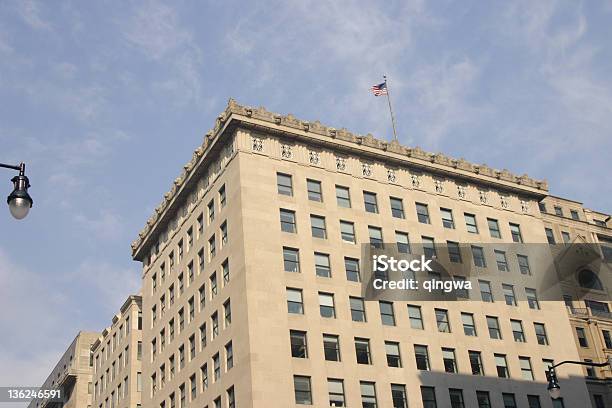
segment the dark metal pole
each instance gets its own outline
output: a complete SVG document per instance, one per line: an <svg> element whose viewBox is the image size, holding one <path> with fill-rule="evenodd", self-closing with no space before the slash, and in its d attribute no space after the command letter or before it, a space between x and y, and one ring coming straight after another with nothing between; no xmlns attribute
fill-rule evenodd
<svg viewBox="0 0 612 408"><path fill-rule="evenodd" d="M20 163L20 165L12 165L0 163L0 168L6 168L15 170L20 171L20 175L24 175L23 174L25 171L25 163Z"/></svg>

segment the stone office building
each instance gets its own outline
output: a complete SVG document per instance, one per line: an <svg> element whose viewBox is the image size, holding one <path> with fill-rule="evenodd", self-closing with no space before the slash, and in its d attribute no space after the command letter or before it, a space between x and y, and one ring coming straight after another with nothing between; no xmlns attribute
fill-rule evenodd
<svg viewBox="0 0 612 408"><path fill-rule="evenodd" d="M141 296L133 295L128 297L121 307L120 312L113 317L111 326L103 330L102 335L91 347L93 373L92 408L137 408L141 406L142 379L141 361L142 357L142 333Z"/></svg>
<svg viewBox="0 0 612 408"><path fill-rule="evenodd" d="M79 332L44 382L41 386L42 389L55 390L61 390L61 402L54 399L34 399L29 403L28 408L87 408L91 406L92 400L92 386L93 364L90 351L92 345L98 338L101 334L93 332Z"/></svg>
<svg viewBox="0 0 612 408"><path fill-rule="evenodd" d="M194 406L207 408L329 406L398 407L582 407L589 397L582 367L566 366L559 373L563 398L552 402L546 390L546 369L555 362L582 358L574 343L566 340L572 330L564 302L538 302L536 293L524 287L512 287L518 302L505 302L507 286L497 282L471 290L469 302L363 302L360 281L360 243L384 241L405 245L422 242L434 245L455 242L494 244L504 242L547 242L546 219L537 204L549 196L547 183L431 153L297 119L230 102L133 244L133 258L143 263L142 309L143 313L142 406L158 408ZM516 259L508 259L510 272L520 269Z"/></svg>

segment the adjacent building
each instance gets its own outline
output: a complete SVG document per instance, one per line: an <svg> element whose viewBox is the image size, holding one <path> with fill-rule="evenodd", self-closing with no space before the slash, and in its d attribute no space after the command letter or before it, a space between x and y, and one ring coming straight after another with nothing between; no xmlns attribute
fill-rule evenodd
<svg viewBox="0 0 612 408"><path fill-rule="evenodd" d="M101 334L93 332L79 332L50 374L41 386L44 389L57 389L61 390L63 402L48 400L32 400L28 406L30 408L86 408L91 407L92 401L92 385L93 365L90 350L92 345L98 338Z"/></svg>
<svg viewBox="0 0 612 408"><path fill-rule="evenodd" d="M580 359L587 362L602 362L612 358L612 315L610 308L609 289L597 277L592 280L587 279L588 285L586 294L578 293L574 290L568 290L564 297ZM600 247L602 257L612 263L612 229L609 215L590 210L583 207L582 203L553 196L548 196L539 205L543 220L548 243L552 245L563 244L567 245L594 244L594 248ZM592 406L598 408L612 407L612 373L609 367L601 368L584 367L583 372L589 390ZM578 284L573 287L580 289L582 285Z"/></svg>
<svg viewBox="0 0 612 408"><path fill-rule="evenodd" d="M362 243L390 243L404 247L416 242L433 246L460 243L482 244L482 248L510 242L547 243L549 226L568 225L570 233L611 235L606 215L583 211L582 219L558 221L537 207L557 199L549 195L547 183L405 146L294 118L240 105L231 100L132 246L134 260L142 261L142 406L168 408L192 406L213 408L325 406L402 407L582 407L589 397L582 367L566 365L559 373L563 398L552 402L546 390L546 371L554 362L586 358L566 336L576 330L563 302L539 302L535 289L513 285L513 275L530 267L522 259L504 257L509 282L482 282L469 294L470 302L375 302L362 299L360 261ZM481 253L486 262L500 262L497 252Z"/></svg>
<svg viewBox="0 0 612 408"><path fill-rule="evenodd" d="M141 406L142 379L142 300L140 295L133 295L128 297L112 320L112 325L104 330L101 335L91 346L91 351L93 366L93 392L91 406L95 408L135 408Z"/></svg>

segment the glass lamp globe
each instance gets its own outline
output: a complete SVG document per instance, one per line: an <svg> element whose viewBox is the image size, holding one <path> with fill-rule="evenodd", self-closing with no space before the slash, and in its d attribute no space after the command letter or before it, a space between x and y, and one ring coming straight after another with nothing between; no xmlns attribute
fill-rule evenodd
<svg viewBox="0 0 612 408"><path fill-rule="evenodd" d="M15 219L20 220L27 216L31 207L31 202L25 198L21 198L17 197L18 198L12 198L9 202L9 209L11 214Z"/></svg>

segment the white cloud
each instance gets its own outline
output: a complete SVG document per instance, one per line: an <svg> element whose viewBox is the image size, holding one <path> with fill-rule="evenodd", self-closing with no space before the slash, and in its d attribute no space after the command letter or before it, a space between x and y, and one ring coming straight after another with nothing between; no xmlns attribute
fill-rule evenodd
<svg viewBox="0 0 612 408"><path fill-rule="evenodd" d="M37 1L33 0L23 0L16 2L17 8L18 13L25 23L26 23L32 28L38 30L50 30L51 26L49 22L44 20L41 14L40 5Z"/></svg>
<svg viewBox="0 0 612 408"><path fill-rule="evenodd" d="M110 240L114 240L120 238L124 233L124 224L119 215L107 209L103 210L100 210L97 216L90 216L80 213L74 216L74 221L91 234L93 234L93 241Z"/></svg>

